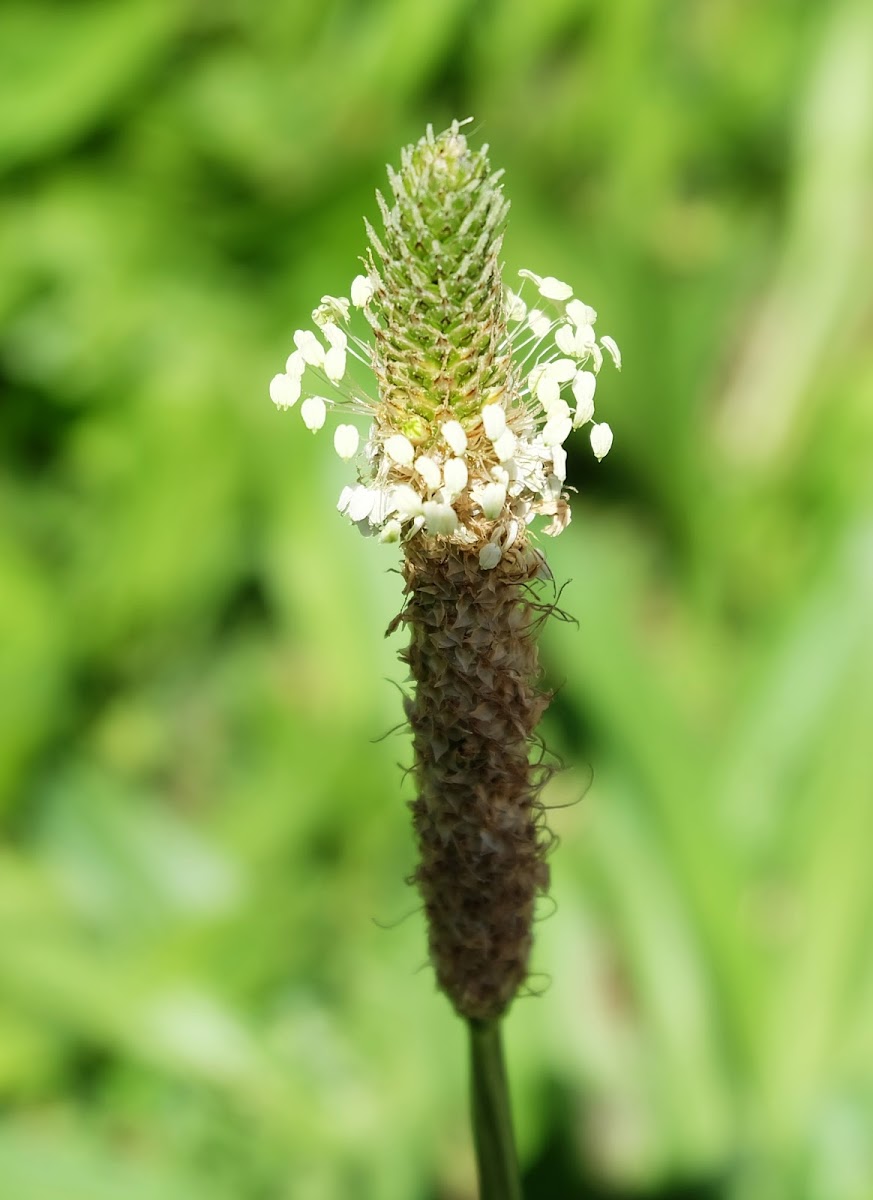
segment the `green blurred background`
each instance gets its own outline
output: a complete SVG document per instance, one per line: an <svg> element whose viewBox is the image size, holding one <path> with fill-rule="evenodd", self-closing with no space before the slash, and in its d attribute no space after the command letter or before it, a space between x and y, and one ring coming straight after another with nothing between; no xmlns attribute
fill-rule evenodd
<svg viewBox="0 0 873 1200"><path fill-rule="evenodd" d="M569 279L624 350L624 374L604 372L598 411L616 430L616 448L599 468L579 435L570 457L575 522L548 552L578 628L554 622L543 637L549 682L560 689L544 733L569 768L552 783L554 903L542 904L531 997L515 1004L506 1034L529 1197L712 1197L721 1200L870 1200L873 1189L873 9L863 0L499 0L259 2L5 0L0 8L0 934L0 1196L14 1200L472 1200L462 1032L424 967L424 929L405 879L413 864L405 733L374 741L401 720L399 640L381 636L401 602L395 549L368 544L333 511L348 469L298 419L273 410L266 387L323 292L347 293L385 168L425 127L472 115L513 200L506 263Z"/></svg>

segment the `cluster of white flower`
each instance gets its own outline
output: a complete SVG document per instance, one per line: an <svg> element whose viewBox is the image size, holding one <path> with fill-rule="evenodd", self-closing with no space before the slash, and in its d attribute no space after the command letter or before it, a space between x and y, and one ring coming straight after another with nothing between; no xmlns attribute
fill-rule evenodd
<svg viewBox="0 0 873 1200"><path fill-rule="evenodd" d="M513 363L509 387L486 399L478 413L459 422L449 409L431 425L420 422L414 439L391 424L381 404L345 383L348 354L372 369L372 347L348 329L351 307L366 311L380 280L361 274L352 281L350 299L325 296L312 315L324 341L308 330L297 330L285 371L272 379L269 394L278 408L289 409L302 397L304 373L311 372L338 393L338 399L308 394L300 406L305 425L314 432L324 426L329 406L371 419L364 444L356 424L340 423L333 434L336 453L344 460L358 459L358 483L343 489L337 507L364 531L391 543L422 533L478 546L482 569L492 569L515 541L521 528L540 514L552 517L544 532L554 537L571 519L565 488L567 455L563 445L574 428L590 423L589 442L598 461L608 453L614 438L609 424L593 422L596 384L605 351L620 370L620 352L612 338L595 336L596 311L575 298L568 284L524 270L519 275L535 284L538 307L528 308L521 294L505 289L504 308Z"/></svg>

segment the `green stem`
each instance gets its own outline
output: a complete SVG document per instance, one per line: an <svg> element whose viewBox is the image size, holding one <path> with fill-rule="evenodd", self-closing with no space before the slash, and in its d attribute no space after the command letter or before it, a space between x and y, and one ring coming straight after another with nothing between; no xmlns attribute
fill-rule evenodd
<svg viewBox="0 0 873 1200"><path fill-rule="evenodd" d="M471 1105L473 1133L481 1200L522 1200L520 1177L513 1134L509 1096L502 1046L500 1020L481 1021L470 1020Z"/></svg>

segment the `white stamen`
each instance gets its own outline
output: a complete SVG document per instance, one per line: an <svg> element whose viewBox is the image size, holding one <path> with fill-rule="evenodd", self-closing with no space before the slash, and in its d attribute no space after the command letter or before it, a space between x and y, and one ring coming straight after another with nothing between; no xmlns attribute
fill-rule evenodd
<svg viewBox="0 0 873 1200"><path fill-rule="evenodd" d="M342 379L345 373L346 367L346 353L345 349L337 346L332 346L325 356L324 369L326 376L334 383L339 383Z"/></svg>
<svg viewBox="0 0 873 1200"><path fill-rule="evenodd" d="M468 470L463 458L452 458L446 462L443 471L445 486L448 498L453 499L466 487L468 479Z"/></svg>
<svg viewBox="0 0 873 1200"><path fill-rule="evenodd" d="M402 466L411 466L415 453L414 448L410 440L402 434L395 434L388 438L384 445L385 453L395 463Z"/></svg>
<svg viewBox="0 0 873 1200"><path fill-rule="evenodd" d="M317 431L323 427L326 417L326 405L323 398L316 396L305 399L301 406L301 416L307 428L313 431Z"/></svg>
<svg viewBox="0 0 873 1200"><path fill-rule="evenodd" d="M357 453L360 439L359 431L355 426L348 424L340 424L334 432L334 447L340 459L349 460Z"/></svg>
<svg viewBox="0 0 873 1200"><path fill-rule="evenodd" d="M316 367L322 367L325 357L325 349L312 332L308 330L298 330L293 334L295 345L306 364Z"/></svg>
<svg viewBox="0 0 873 1200"><path fill-rule="evenodd" d="M573 293L570 285L551 276L547 276L542 279L539 285L539 292L544 297L556 301L561 301L569 299Z"/></svg>
<svg viewBox="0 0 873 1200"><path fill-rule="evenodd" d="M455 532L458 526L458 518L453 508L448 504L430 501L425 503L422 507L428 533L435 535L450 535Z"/></svg>
<svg viewBox="0 0 873 1200"><path fill-rule="evenodd" d="M565 419L571 419L572 413L569 405L561 397L557 401L548 408L547 413L548 420Z"/></svg>
<svg viewBox="0 0 873 1200"><path fill-rule="evenodd" d="M598 460L602 460L610 450L613 440L613 434L610 426L606 423L596 423L592 425L590 432L590 438L591 446L595 456Z"/></svg>
<svg viewBox="0 0 873 1200"><path fill-rule="evenodd" d="M504 484L495 482L484 486L477 494L478 501L486 518L493 520L498 518L505 505L507 492Z"/></svg>
<svg viewBox="0 0 873 1200"><path fill-rule="evenodd" d="M358 486L351 490L346 509L346 513L353 522L363 521L369 516L377 499L377 492L362 485Z"/></svg>
<svg viewBox="0 0 873 1200"><path fill-rule="evenodd" d="M393 490L392 503L399 516L404 519L421 515L423 511L421 498L413 488L407 485L400 485Z"/></svg>
<svg viewBox="0 0 873 1200"><path fill-rule="evenodd" d="M543 408L547 410L559 400L560 396L561 386L559 382L546 372L541 375L536 387L536 395Z"/></svg>
<svg viewBox="0 0 873 1200"><path fill-rule="evenodd" d="M300 397L301 389L300 379L294 376L286 374L277 374L272 379L269 386L270 398L278 408L287 409L293 406Z"/></svg>
<svg viewBox="0 0 873 1200"><path fill-rule="evenodd" d="M572 429L572 420L568 417L559 414L554 417L550 417L543 429L542 434L543 444L551 447L561 444L569 435Z"/></svg>
<svg viewBox="0 0 873 1200"><path fill-rule="evenodd" d="M576 326L593 326L597 319L597 311L576 298L566 304L566 313Z"/></svg>
<svg viewBox="0 0 873 1200"><path fill-rule="evenodd" d="M506 319L511 322L516 323L520 322L524 320L527 312L527 307L521 297L508 288L506 290L506 305L505 309Z"/></svg>
<svg viewBox="0 0 873 1200"><path fill-rule="evenodd" d="M346 513L352 495L354 490L352 487L346 486L341 491L337 504L338 511L342 513Z"/></svg>
<svg viewBox="0 0 873 1200"><path fill-rule="evenodd" d="M517 446L517 440L515 434L507 428L493 444L494 450L500 462L505 462L513 457Z"/></svg>
<svg viewBox="0 0 873 1200"><path fill-rule="evenodd" d="M322 331L329 344L332 348L346 351L348 339L346 333L335 324L329 321L322 326Z"/></svg>
<svg viewBox="0 0 873 1200"><path fill-rule="evenodd" d="M572 389L576 402L576 411L573 423L576 428L590 420L594 413L594 396L596 388L596 377L591 371L579 371L573 380Z"/></svg>
<svg viewBox="0 0 873 1200"><path fill-rule="evenodd" d="M288 357L286 361L286 373L299 379L303 376L306 366L306 362L303 356L299 350L294 350Z"/></svg>
<svg viewBox="0 0 873 1200"><path fill-rule="evenodd" d="M359 275L352 281L350 294L352 304L358 308L364 308L368 304L374 293L375 289L373 284L369 277L364 275Z"/></svg>
<svg viewBox="0 0 873 1200"><path fill-rule="evenodd" d="M561 324L555 332L555 342L559 349L565 354L575 354L576 341L575 340L575 332L572 326L568 324Z"/></svg>
<svg viewBox="0 0 873 1200"><path fill-rule="evenodd" d="M393 502L393 489L387 489L383 487L376 487L374 504L369 516L370 525L381 526L389 515L396 511L396 507Z"/></svg>
<svg viewBox="0 0 873 1200"><path fill-rule="evenodd" d="M319 307L313 311L312 318L315 323L321 326L332 323L338 318L345 323L349 321L349 300L344 297L336 297L325 295L321 300Z"/></svg>
<svg viewBox="0 0 873 1200"><path fill-rule="evenodd" d="M610 355L617 369L621 371L621 353L614 339L607 335L600 339L600 344Z"/></svg>
<svg viewBox="0 0 873 1200"><path fill-rule="evenodd" d="M569 358L560 358L546 365L546 374L563 384L571 381L577 369L576 363Z"/></svg>
<svg viewBox="0 0 873 1200"><path fill-rule="evenodd" d="M500 404L494 403L485 405L482 410L482 419L486 434L492 442L499 438L506 428L506 412Z"/></svg>
<svg viewBox="0 0 873 1200"><path fill-rule="evenodd" d="M415 460L414 467L416 471L422 478L429 489L435 490L441 486L441 473L439 465L430 457L422 455Z"/></svg>
<svg viewBox="0 0 873 1200"><path fill-rule="evenodd" d="M462 455L465 451L467 447L467 436L459 421L451 420L442 425L442 433L445 440L456 455Z"/></svg>
<svg viewBox="0 0 873 1200"><path fill-rule="evenodd" d="M575 326L564 324L556 331L555 341L561 351L575 358L583 358L590 353L595 342L595 336L593 328L589 325Z"/></svg>
<svg viewBox="0 0 873 1200"><path fill-rule="evenodd" d="M502 558L502 551L499 545L489 542L480 549L479 556L479 561L480 567L484 570L490 570L496 567Z"/></svg>
<svg viewBox="0 0 873 1200"><path fill-rule="evenodd" d="M568 300L573 295L572 287L552 276L541 277L529 270L520 270L518 275L530 279L535 283L540 294L545 298L557 301Z"/></svg>
<svg viewBox="0 0 873 1200"><path fill-rule="evenodd" d="M537 339L541 339L547 335L551 326L551 322L546 314L540 310L532 309L528 312L527 323Z"/></svg>

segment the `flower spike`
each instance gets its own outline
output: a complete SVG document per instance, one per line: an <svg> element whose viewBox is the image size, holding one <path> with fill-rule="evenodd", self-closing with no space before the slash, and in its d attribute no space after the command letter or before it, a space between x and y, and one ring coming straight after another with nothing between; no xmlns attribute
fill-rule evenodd
<svg viewBox="0 0 873 1200"><path fill-rule="evenodd" d="M282 410L301 401L302 420L314 432L337 413L333 448L357 475L339 496L338 509L365 534L402 548L406 601L400 620L410 632L404 657L416 686L406 708L414 736L416 798L411 808L421 857L415 876L428 919L430 952L439 984L461 1016L488 1021L504 1012L526 976L535 899L548 882L536 775L528 760L528 741L548 700L537 688L536 614L527 585L551 577L536 538L538 518L548 521L539 532L555 537L570 523L566 445L574 429L587 423L592 452L599 461L610 451L613 435L607 422L593 423L595 390L605 354L618 369L622 360L615 340L594 333L598 314L557 277L522 269L518 292L503 285L501 252L508 205L485 148L473 149L457 121L402 151L399 171L390 171L388 197L377 196L383 228L367 225L370 247L346 297L323 296L313 315L315 329L297 330L285 370L269 383L270 398ZM369 390L351 379L360 367L370 375Z"/></svg>

